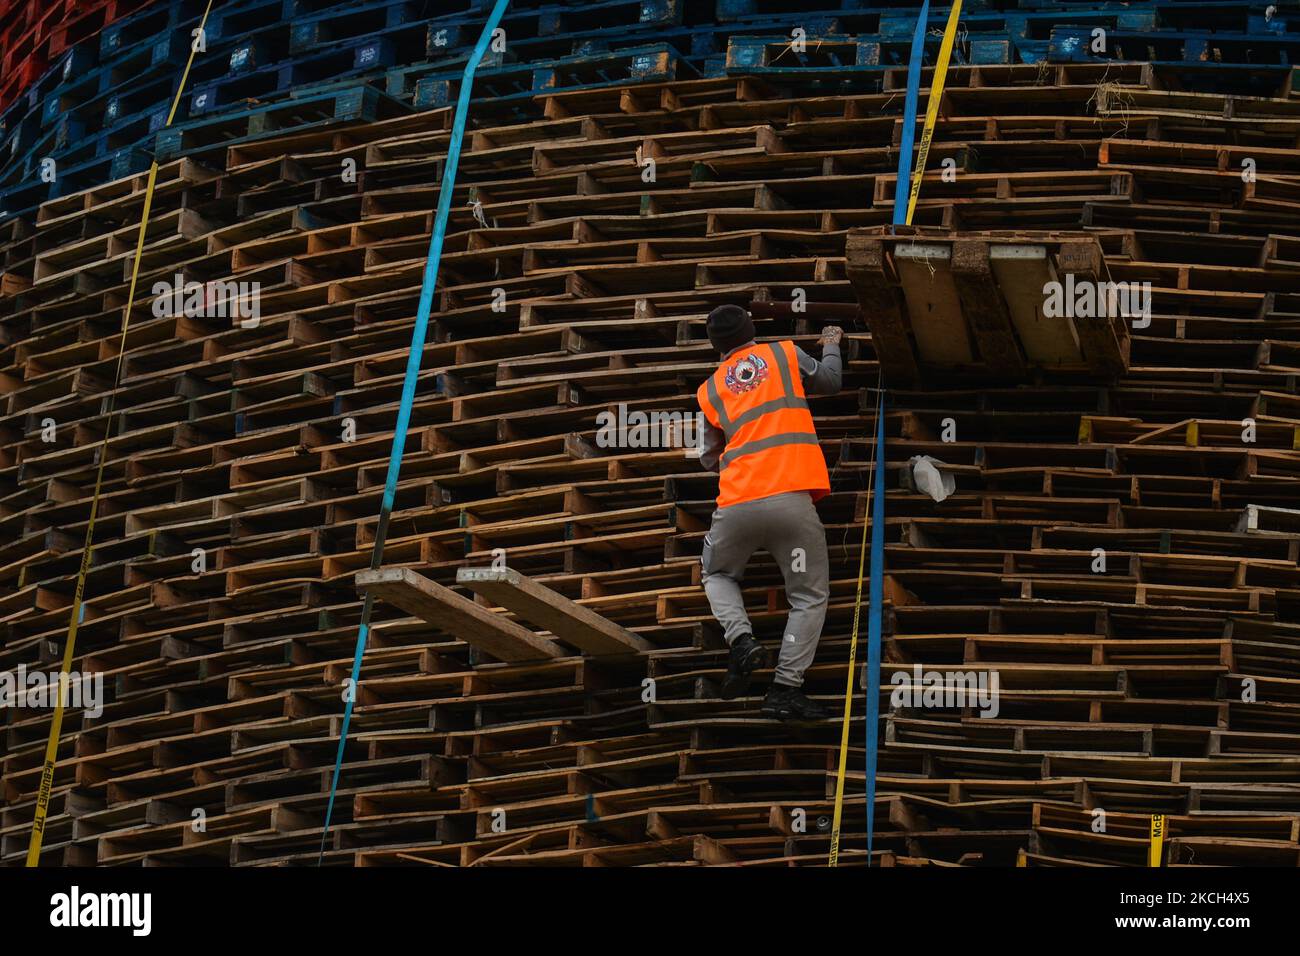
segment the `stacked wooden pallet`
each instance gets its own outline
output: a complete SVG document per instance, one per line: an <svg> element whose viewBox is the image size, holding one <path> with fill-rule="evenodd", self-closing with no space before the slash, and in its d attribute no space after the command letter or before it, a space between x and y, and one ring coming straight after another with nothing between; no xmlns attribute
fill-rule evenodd
<svg viewBox="0 0 1300 956"><path fill-rule="evenodd" d="M598 434L602 411L694 411L693 390L714 365L702 319L718 303L751 303L761 337L791 337L810 350L823 324L847 326L845 389L812 403L834 487L821 506L834 566L830 612L806 690L837 709L843 693L880 355L859 307L845 252L851 230L887 223L894 196L903 70L886 70L884 92L819 97L749 76L541 94L535 123L486 118L473 130L461 169L384 564L470 600L500 563L612 623L622 648L547 639L535 654L485 651L459 631L381 601L361 677L326 862L365 865L821 864L828 849L839 723L792 727L760 718L756 699L719 699L725 651L699 585L699 557L717 483L678 447L607 447ZM875 853L882 864L1138 863L1148 814L1170 813L1170 863L1297 863L1300 783L1300 553L1290 514L1299 475L1300 212L1292 101L1177 91L1175 67L1074 64L954 69L916 221L951 232L1016 227L1095 233L1109 276L1153 283L1152 323L1131 333L1128 368L1111 383L1027 368L1024 380L963 384L930 374L889 390L886 414L887 586ZM269 137L166 162L159 175L121 382L108 399L144 176L47 201L34 228L5 228L0 329L0 669L55 667L66 631L100 436L112 429L75 669L106 676L103 714L73 708L65 719L43 856L45 863L248 864L315 862L360 611L354 576L367 569L449 120L439 112ZM4 709L0 862L21 862L30 833L49 711ZM1000 675L1000 713L891 705L893 673L914 666ZM257 321L176 308L151 290L181 279L260 282ZM862 694L854 700L845 861L865 863ZM759 637L776 639L785 613L778 568L761 559L745 583ZM941 504L912 488L910 458L939 458L958 486ZM545 635L497 590L476 603L505 631ZM1114 822L1094 833L1095 809Z"/></svg>
<svg viewBox="0 0 1300 956"><path fill-rule="evenodd" d="M331 121L367 121L454 103L465 64L486 11L485 0L430 4L401 0L231 0L214 7L174 127L159 132L205 4L195 0L117 0L88 9L64 25L44 58L4 74L15 100L0 116L7 159L0 171L0 217L33 215L38 204L144 170L152 157L168 158ZM884 90L891 67L907 63L917 12L914 6L879 7L852 0L826 3L816 14L789 0L725 0L688 6L683 0L514 0L501 23L502 35L476 73L476 106L517 123L536 118L538 92L621 87L634 82L746 75L811 83L826 94ZM1266 94L1290 79L1300 41L1293 17L1249 0L1225 0L1212 4L1160 0L1113 9L1106 3L1073 4L1067 16L1055 0L967 3L955 64L1133 63L1166 62L1179 88ZM935 62L946 11L936 6L929 24L925 63ZM0 38L22 48L26 33L0 16ZM85 5L57 3L40 23L55 23L63 10ZM46 9L47 2L16 7Z"/></svg>

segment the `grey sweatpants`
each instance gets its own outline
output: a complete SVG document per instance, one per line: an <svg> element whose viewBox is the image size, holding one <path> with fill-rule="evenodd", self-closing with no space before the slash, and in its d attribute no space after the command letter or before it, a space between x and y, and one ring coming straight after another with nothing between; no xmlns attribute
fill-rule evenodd
<svg viewBox="0 0 1300 956"><path fill-rule="evenodd" d="M741 586L746 567L755 550L767 550L776 561L784 577L787 599L791 609L785 628L775 675L776 684L801 687L804 673L813 660L826 613L829 596L829 566L825 532L809 493L793 492L750 501L715 510L702 554L703 585L714 616L724 628L724 637L729 646L740 634L752 633L750 621L744 607Z"/></svg>

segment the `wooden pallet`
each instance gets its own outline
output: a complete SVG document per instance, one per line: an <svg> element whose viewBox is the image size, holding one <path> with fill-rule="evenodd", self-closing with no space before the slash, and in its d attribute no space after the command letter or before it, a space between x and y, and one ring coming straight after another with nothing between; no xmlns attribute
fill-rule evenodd
<svg viewBox="0 0 1300 956"><path fill-rule="evenodd" d="M292 865L315 863L361 609L358 583L380 594L358 687L326 862L331 865L818 865L826 858L840 722L791 727L761 717L758 698L720 699L727 652L700 587L699 559L717 484L678 448L602 446L596 416L614 409L693 412L695 388L713 366L703 319L719 303L748 304L761 339L790 338L812 353L824 324L844 326L845 389L810 400L834 486L820 505L833 565L827 625L806 689L836 711L843 696L880 367L897 354L862 292L853 247L890 219L902 104L893 67L888 88L814 97L749 77L546 92L528 103L533 119L485 110L463 163L381 572L368 567L448 124L448 111L274 133L162 166L139 283L220 277L262 282L259 326L136 306L110 424L107 412L142 176L68 193L0 234L0 668L55 668L65 636L100 437L112 425L75 668L105 675L105 712L70 709L64 722L44 855L46 863ZM1143 817L1171 814L1170 862L1294 864L1300 730L1300 544L1291 525L1297 459L1300 230L1287 151L1297 131L1290 99L1168 89L1167 72L1134 64L1111 67L1141 120L1093 99L1106 67L1086 63L955 68L932 156L959 160L957 183L927 174L910 243L1015 243L992 231L1023 214L1058 269L1062 245L1085 240L1108 277L1153 283L1152 324L1129 330L1128 363L1101 377L1085 362L963 377L920 360L911 384L886 368L886 599L875 865L1139 864ZM0 863L20 864L30 832L49 712L6 709L1 726ZM1000 713L892 704L889 681L913 666L1001 675ZM862 694L852 700L844 854L865 864ZM786 615L780 570L759 555L743 592L760 640L777 640ZM910 459L935 457L957 477L956 493L940 504L912 487ZM1260 150L1262 190L1229 183L1244 137ZM904 260L910 283L885 287L910 321L909 290L932 296L923 259ZM1100 805L1117 821L1110 840L1093 839L1090 812ZM641 181L636 151L657 158L658 183ZM1025 348L1008 309L1001 340ZM205 835L186 827L194 806L208 814ZM345 158L357 159L359 182L338 181Z"/></svg>
<svg viewBox="0 0 1300 956"><path fill-rule="evenodd" d="M1080 371L1104 378L1118 377L1128 366L1129 319L1113 302L1096 308L1105 314L1074 317L1060 307L1075 305L1074 287L1112 284L1100 243L1091 235L1017 233L1005 236L946 234L934 230L882 227L851 232L845 245L849 274L880 349L881 360L892 379L913 380L921 371L939 375L945 370L1015 381L1025 381L1030 369L1047 368L1059 374ZM1050 283L1059 287L1055 304L1047 292Z"/></svg>

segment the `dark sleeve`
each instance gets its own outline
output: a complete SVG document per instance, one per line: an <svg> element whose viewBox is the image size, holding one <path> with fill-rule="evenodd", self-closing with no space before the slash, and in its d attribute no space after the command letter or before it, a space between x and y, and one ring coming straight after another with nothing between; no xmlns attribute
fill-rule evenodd
<svg viewBox="0 0 1300 956"><path fill-rule="evenodd" d="M839 344L824 344L821 362L817 360L797 346L795 348L805 392L812 395L831 395L840 392L842 381L842 365Z"/></svg>

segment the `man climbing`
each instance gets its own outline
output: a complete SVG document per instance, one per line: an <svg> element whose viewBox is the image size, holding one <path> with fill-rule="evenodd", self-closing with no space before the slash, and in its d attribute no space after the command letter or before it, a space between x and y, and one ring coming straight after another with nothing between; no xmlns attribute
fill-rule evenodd
<svg viewBox="0 0 1300 956"><path fill-rule="evenodd" d="M721 693L725 700L745 695L753 672L768 663L768 650L755 640L740 588L749 559L759 548L769 552L782 570L790 610L771 687L762 704L762 714L784 720L818 720L829 716L824 708L802 692L803 675L814 658L829 598L829 568L825 532L813 503L829 492L829 477L805 395L838 393L841 386L840 328L828 325L822 332L820 362L787 340L756 345L753 319L743 307L724 304L707 317L709 342L722 354L721 364L696 392L705 419L700 458L705 468L719 472L719 496L702 554L703 584L714 616L722 626L731 653Z"/></svg>

